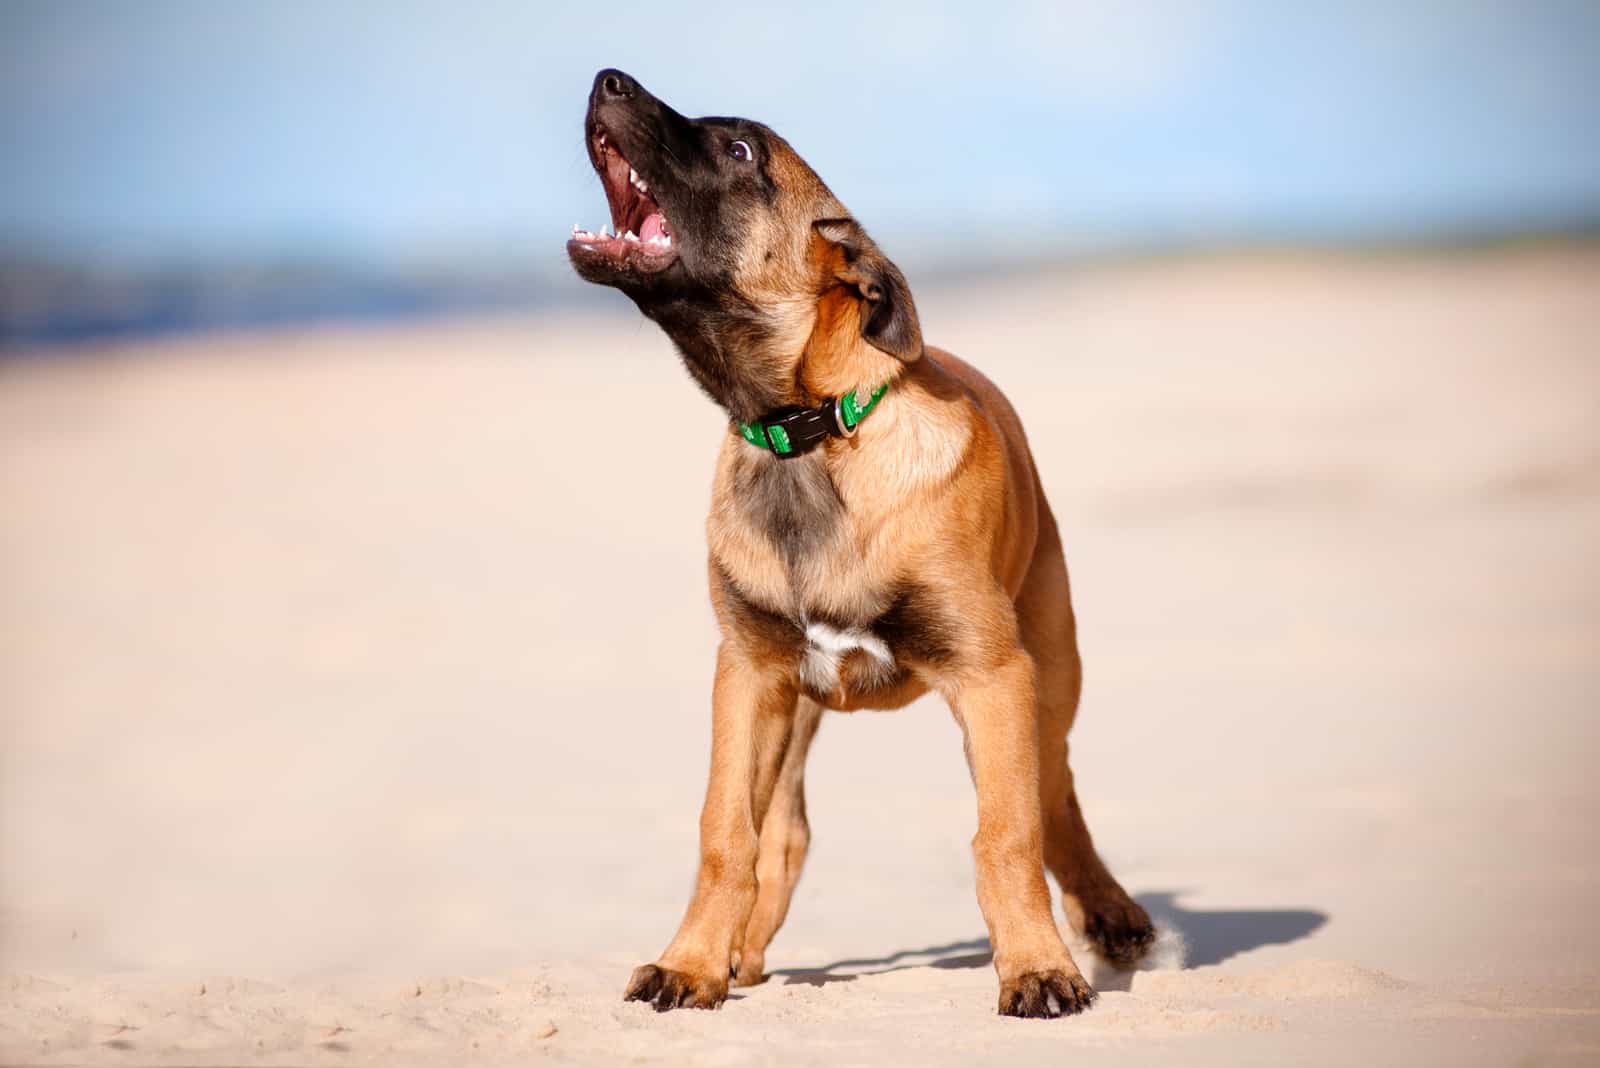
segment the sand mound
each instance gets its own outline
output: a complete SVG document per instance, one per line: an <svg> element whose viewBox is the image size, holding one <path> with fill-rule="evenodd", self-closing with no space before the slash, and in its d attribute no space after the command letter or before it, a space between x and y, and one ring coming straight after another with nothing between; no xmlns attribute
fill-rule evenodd
<svg viewBox="0 0 1600 1068"><path fill-rule="evenodd" d="M1218 974L1209 970L1190 972L1139 972L1133 978L1130 990L1140 996L1242 996L1284 1000L1370 997L1402 989L1408 984L1387 974L1346 961L1330 960L1300 961L1271 972L1252 975Z"/></svg>

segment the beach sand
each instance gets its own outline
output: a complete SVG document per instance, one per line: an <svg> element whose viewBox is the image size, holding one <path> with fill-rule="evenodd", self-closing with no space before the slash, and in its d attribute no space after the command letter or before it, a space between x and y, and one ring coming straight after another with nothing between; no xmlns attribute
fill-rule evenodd
<svg viewBox="0 0 1600 1068"><path fill-rule="evenodd" d="M1574 1064L1600 1061L1600 516L1600 251L1563 247L1490 250L1458 257L1248 255L1147 262L917 290L926 336L986 369L1021 410L1068 547L1088 680L1072 754L1089 823L1114 872L1158 917L1164 936L1146 970L1122 975L1077 952L1103 996L1087 1015L1047 1022L1001 1019L969 855L975 808L956 726L938 703L825 719L807 776L814 848L764 985L737 991L720 1011L661 1014L619 1000L629 970L662 950L687 900L707 755L714 628L705 592L703 522L721 423L658 334L620 296L579 316L154 340L0 364L0 1062L11 1064L903 1063Z"/></svg>

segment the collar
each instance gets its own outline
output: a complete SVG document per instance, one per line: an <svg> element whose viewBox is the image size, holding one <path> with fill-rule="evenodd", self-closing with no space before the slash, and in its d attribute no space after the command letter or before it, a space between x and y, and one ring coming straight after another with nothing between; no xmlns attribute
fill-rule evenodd
<svg viewBox="0 0 1600 1068"><path fill-rule="evenodd" d="M830 398L815 408L787 407L767 413L754 422L736 424L745 440L760 448L769 449L781 459L791 459L808 452L830 436L848 438L854 435L860 423L876 405L889 388L889 383L885 382L874 389L864 404L857 403L858 391L852 391L838 398Z"/></svg>

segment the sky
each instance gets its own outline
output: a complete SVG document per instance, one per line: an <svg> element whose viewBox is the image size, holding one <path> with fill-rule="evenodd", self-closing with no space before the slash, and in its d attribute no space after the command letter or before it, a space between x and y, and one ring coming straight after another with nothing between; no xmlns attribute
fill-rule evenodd
<svg viewBox="0 0 1600 1068"><path fill-rule="evenodd" d="M559 262L571 224L601 222L604 204L579 141L585 96L596 69L618 65L685 114L738 114L768 122L792 143L881 242L928 252L980 242L1000 251L1224 240L1417 238L1600 221L1600 4L1589 0L1429 0L1296 4L1273 0L1061 0L1055 3L730 5L610 2L603 5L490 2L114 2L9 0L0 6L0 239L11 252L92 261L331 259L359 262Z"/></svg>

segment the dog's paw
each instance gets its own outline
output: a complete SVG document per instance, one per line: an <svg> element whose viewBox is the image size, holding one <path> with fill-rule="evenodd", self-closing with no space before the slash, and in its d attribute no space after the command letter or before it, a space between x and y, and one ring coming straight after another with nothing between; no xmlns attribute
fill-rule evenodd
<svg viewBox="0 0 1600 1068"><path fill-rule="evenodd" d="M1134 966L1144 957L1154 943L1156 935L1155 929L1146 910L1135 902L1126 899L1119 902L1106 902L1085 915L1083 933L1097 953L1108 962L1125 968Z"/></svg>
<svg viewBox="0 0 1600 1068"><path fill-rule="evenodd" d="M662 967L654 963L635 968L626 989L623 1000L649 1002L658 1013L677 1008L718 1009L727 997L728 983L726 978L703 977Z"/></svg>
<svg viewBox="0 0 1600 1068"><path fill-rule="evenodd" d="M998 1007L999 1014L1004 1016L1047 1019L1062 1015L1074 1015L1087 1009L1098 996L1080 974L1057 969L1028 972L1001 983Z"/></svg>
<svg viewBox="0 0 1600 1068"><path fill-rule="evenodd" d="M764 957L760 955L752 955L746 954L741 956L736 967L733 971L731 982L734 987L747 987L761 984L767 979L764 970Z"/></svg>

